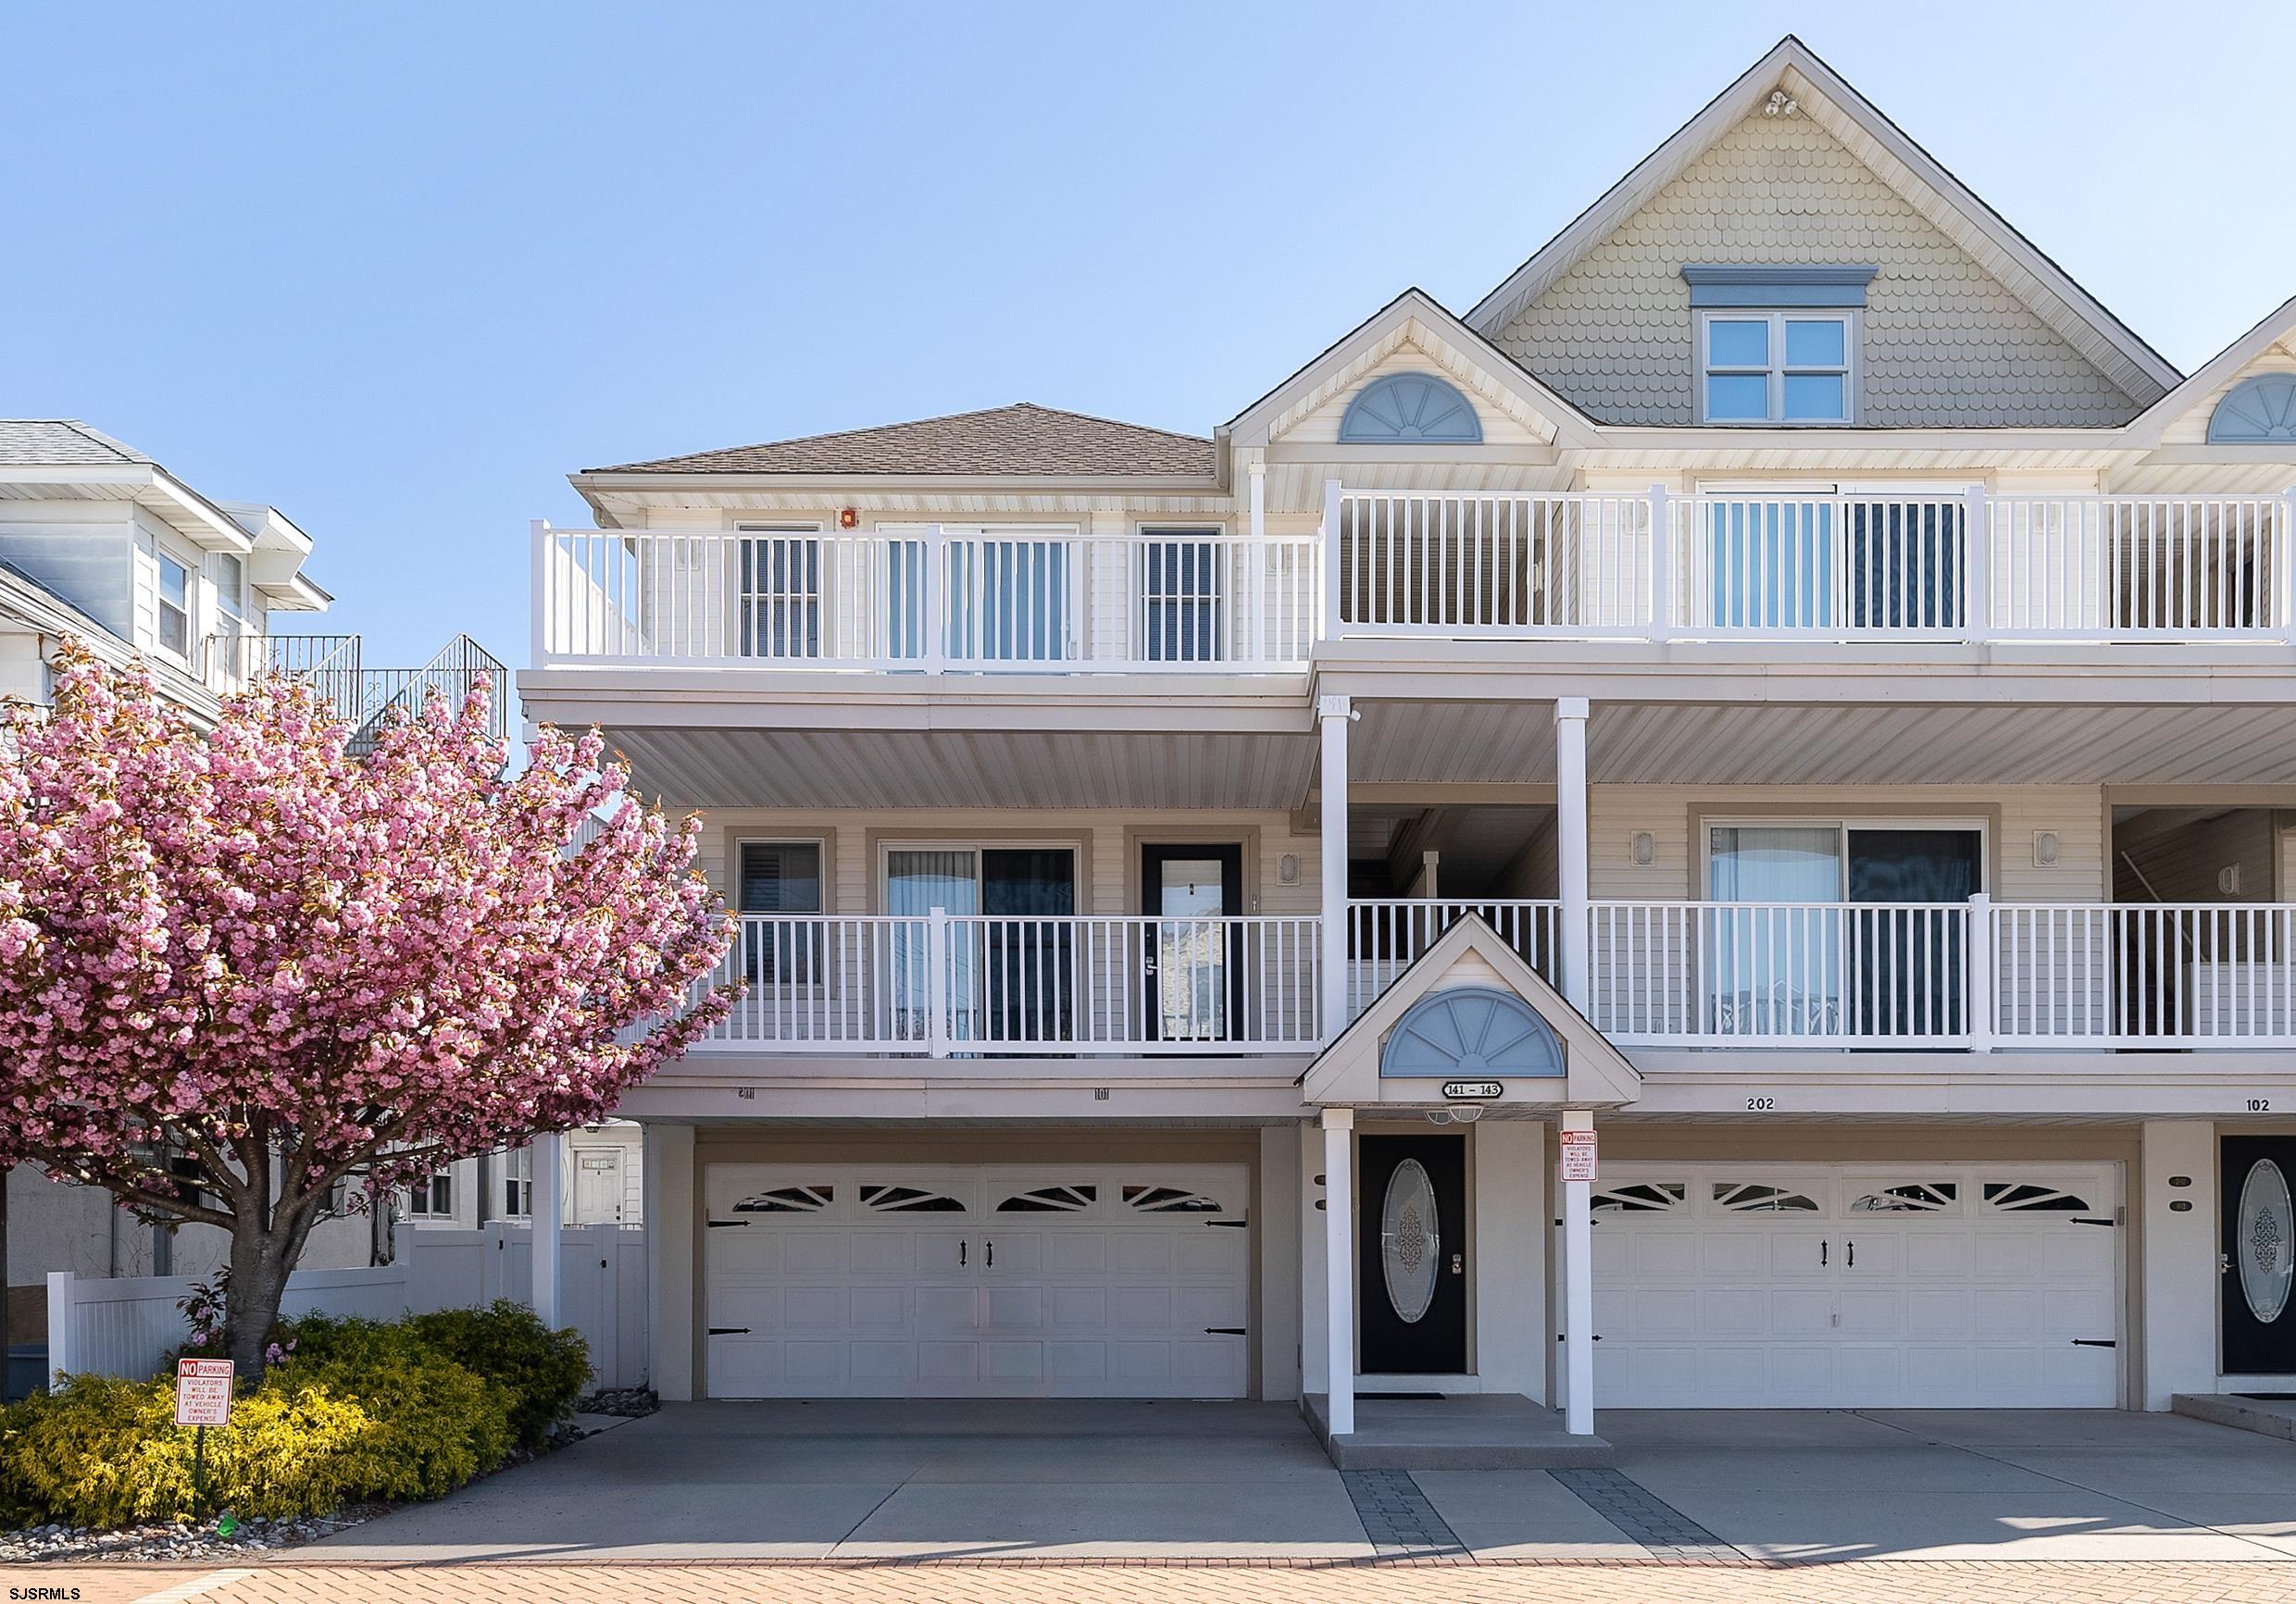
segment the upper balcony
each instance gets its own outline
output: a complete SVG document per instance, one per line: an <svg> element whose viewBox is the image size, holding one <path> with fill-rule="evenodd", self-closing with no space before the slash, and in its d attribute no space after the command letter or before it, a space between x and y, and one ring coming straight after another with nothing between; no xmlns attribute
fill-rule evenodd
<svg viewBox="0 0 2296 1604"><path fill-rule="evenodd" d="M1329 642L1375 640L1953 642L2054 644L2288 644L2296 617L2290 574L2296 494L2093 495L1942 491L1806 494L1792 491L1411 493L1346 489L1333 482L1316 533L1259 535L1150 528L1117 537L1048 525L902 525L853 533L789 528L712 532L535 528L535 663L958 674L1183 672L1300 674Z"/></svg>

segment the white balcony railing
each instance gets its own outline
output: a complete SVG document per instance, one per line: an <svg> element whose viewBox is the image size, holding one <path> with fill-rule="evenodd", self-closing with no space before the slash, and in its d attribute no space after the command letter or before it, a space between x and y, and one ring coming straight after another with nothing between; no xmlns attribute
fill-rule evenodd
<svg viewBox="0 0 2296 1604"><path fill-rule="evenodd" d="M1605 901L1591 907L1589 1014L1594 1024L1620 1044L1825 1046L1874 1043L1905 1047L1967 1046L1975 1015L1969 973L1972 907L1966 903L1740 903L1707 901Z"/></svg>
<svg viewBox="0 0 2296 1604"><path fill-rule="evenodd" d="M1459 900L1392 899L1354 901L1350 903L1348 1016L1352 1021L1389 989L1452 926L1469 913L1479 916L1529 966L1554 984L1559 977L1560 903L1554 900Z"/></svg>
<svg viewBox="0 0 2296 1604"><path fill-rule="evenodd" d="M1024 526L882 528L853 535L818 530L607 531L535 528L536 659L926 672L1300 671L1321 641L1338 639L1792 639L2161 642L2291 638L2290 568L2296 495L1989 495L1980 490L1838 493L1754 491L1435 493L1351 491L1332 484L1319 534L1270 536L1153 529L1113 535Z"/></svg>
<svg viewBox="0 0 2296 1604"><path fill-rule="evenodd" d="M934 1056L1304 1052L1318 1045L1319 920L1310 915L1205 918L952 915L918 916L744 915L714 983L742 979L748 989L710 1038L713 1044L812 1052L895 1053Z"/></svg>
<svg viewBox="0 0 2296 1604"><path fill-rule="evenodd" d="M1462 495L1340 491L1326 510L1338 520L1337 634L1420 635L1445 638L1624 635L1648 632L1653 504L1647 497L1566 492Z"/></svg>
<svg viewBox="0 0 2296 1604"><path fill-rule="evenodd" d="M2296 904L2007 904L1993 910L1998 1039L2004 1045L2023 1047L2296 1047Z"/></svg>
<svg viewBox="0 0 2296 1604"><path fill-rule="evenodd" d="M1259 670L1304 666L1316 635L1320 577L1315 536L1256 540L1214 532L1152 530L1115 536L1029 528L968 529L932 526L847 535L809 530L705 532L536 529L537 659L939 672Z"/></svg>
<svg viewBox="0 0 2296 1604"><path fill-rule="evenodd" d="M1814 1049L2176 1051L2296 1049L2296 904L1997 904L1980 896L1965 902L1883 903L1604 901L1589 908L1588 1017L1613 1040L1628 1047ZM709 1044L767 1051L964 1057L1304 1054L1322 1046L1320 921L1315 917L986 916L937 914L918 916L746 915L714 983L745 979L748 989ZM1560 904L1549 900L1392 900L1350 903L1346 1017L1365 1010L1463 915L1476 914L1538 972L1560 987Z"/></svg>

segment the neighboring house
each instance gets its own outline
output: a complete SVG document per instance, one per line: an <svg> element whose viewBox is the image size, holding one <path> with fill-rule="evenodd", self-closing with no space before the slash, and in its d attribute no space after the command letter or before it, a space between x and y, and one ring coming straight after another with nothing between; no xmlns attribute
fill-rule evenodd
<svg viewBox="0 0 2296 1604"><path fill-rule="evenodd" d="M474 1228L494 1222L531 1223L534 1185L534 1154L531 1147L455 1161L434 1174L427 1184L408 1187L401 1204L401 1225L416 1228ZM643 1143L638 1125L618 1118L566 1134L562 1150L561 1223L572 1225L611 1225L636 1227L643 1225Z"/></svg>
<svg viewBox="0 0 2296 1604"><path fill-rule="evenodd" d="M58 643L74 636L114 665L143 659L169 700L204 726L216 717L220 700L267 666L306 674L361 726L357 740L427 683L458 692L478 671L506 681L505 667L462 639L419 670L365 668L357 637L277 632L289 616L325 611L331 599L302 571L313 541L274 507L208 498L135 449L73 420L0 420L0 693L46 704ZM41 1287L52 1269L93 1276L207 1273L223 1263L223 1234L208 1226L153 1227L115 1208L107 1193L49 1183L34 1165L19 1165L7 1175L7 1273L10 1340L33 1341L44 1332ZM367 1217L339 1217L316 1226L302 1262L313 1269L369 1263L375 1232Z"/></svg>
<svg viewBox="0 0 2296 1604"><path fill-rule="evenodd" d="M1788 39L1464 316L1408 290L1204 439L1026 405L579 472L596 530L536 529L531 715L605 727L646 790L705 812L705 864L741 916L732 1017L623 1104L643 1127L657 1313L654 1379L665 1396L1323 1396L1343 1427L1355 1391L1522 1394L1590 1431L1591 1406L2165 1406L2172 1391L2296 1386L2288 1175L2296 1172L2296 303L2184 376L1798 43Z"/></svg>

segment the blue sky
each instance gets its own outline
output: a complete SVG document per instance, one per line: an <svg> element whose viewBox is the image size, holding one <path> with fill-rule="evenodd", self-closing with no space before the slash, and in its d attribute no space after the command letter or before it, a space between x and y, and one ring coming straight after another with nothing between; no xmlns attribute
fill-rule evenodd
<svg viewBox="0 0 2296 1604"><path fill-rule="evenodd" d="M342 599L329 627L367 632L369 662L414 662L460 628L516 664L526 656L526 520L588 521L562 476L576 467L1026 400L1205 433L1409 283L1463 311L1786 31L1794 31L2172 360L2190 370L2296 290L2296 216L2283 109L2296 6L1688 5L1586 6L643 5L98 6L16 2L0 10L6 250L0 250L0 416L77 416L141 447L210 494L271 500L320 541L310 571Z"/></svg>

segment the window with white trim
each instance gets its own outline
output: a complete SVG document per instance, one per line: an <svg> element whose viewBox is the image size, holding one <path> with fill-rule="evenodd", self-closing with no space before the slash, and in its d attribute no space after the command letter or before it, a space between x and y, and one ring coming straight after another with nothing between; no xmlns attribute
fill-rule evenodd
<svg viewBox="0 0 2296 1604"><path fill-rule="evenodd" d="M408 1214L417 1218L445 1218L453 1215L452 1175L449 1170L442 1169L417 1180L408 1187Z"/></svg>
<svg viewBox="0 0 2296 1604"><path fill-rule="evenodd" d="M502 1185L503 1217L518 1219L529 1218L532 1212L532 1150L530 1146L499 1154L498 1172Z"/></svg>
<svg viewBox="0 0 2296 1604"><path fill-rule="evenodd" d="M211 580L215 589L218 635L235 640L246 632L245 575L243 560L233 553L217 553L210 559Z"/></svg>
<svg viewBox="0 0 2296 1604"><path fill-rule="evenodd" d="M822 911L822 844L818 841L745 840L739 843L736 895L739 914L749 916L819 914ZM821 930L812 920L744 917L740 924L742 972L751 982L817 983L821 979Z"/></svg>
<svg viewBox="0 0 2296 1604"><path fill-rule="evenodd" d="M1855 421L1858 318L1853 311L1792 312L1729 309L1699 312L1697 331L1701 370L1699 415L1702 423L1824 425Z"/></svg>
<svg viewBox="0 0 2296 1604"><path fill-rule="evenodd" d="M158 578L157 607L157 644L180 657L188 657L191 634L191 615L193 603L191 572L186 566L163 552L156 553Z"/></svg>

